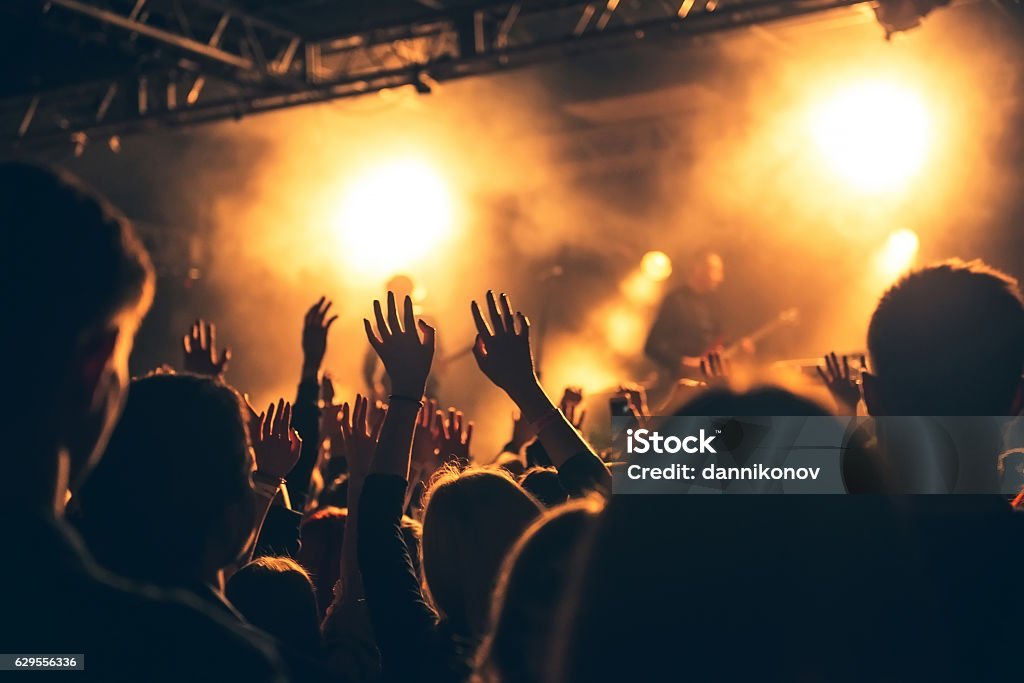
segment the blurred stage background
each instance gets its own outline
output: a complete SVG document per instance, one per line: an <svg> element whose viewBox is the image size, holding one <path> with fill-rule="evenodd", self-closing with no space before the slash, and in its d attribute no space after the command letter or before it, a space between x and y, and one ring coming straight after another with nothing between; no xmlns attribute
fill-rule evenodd
<svg viewBox="0 0 1024 683"><path fill-rule="evenodd" d="M542 380L553 393L572 383L596 393L646 372L638 360L657 301L699 251L713 248L724 257L723 318L737 337L791 307L800 308L800 322L761 342L757 356L764 361L860 350L874 298L911 264L954 256L979 257L1019 277L1024 273L1024 23L1009 5L978 1L937 8L917 28L887 38L867 4L712 34L652 36L468 78L442 80L421 73L413 85L208 124L122 133L115 128L32 137L42 122L31 120L16 153L63 164L104 192L138 224L161 271L156 301L137 342L133 371L179 362L180 338L195 317L212 318L234 355L228 379L260 401L294 394L299 372L301 315L322 293L333 299L338 313L326 362L344 398L362 389L359 370L366 347L361 321L391 275L405 272L415 280L419 307L435 321L448 355L472 343L469 301L491 288L504 291L543 328ZM494 453L508 434L511 405L479 375L470 355L451 363L442 385L443 402L460 406L478 423L478 454ZM23 123L33 80L9 77L4 110ZM630 3L593 2L593 23L614 3L608 26L627 21ZM361 23L377 17L374 3L353 3L337 20ZM25 32L9 20L4 33Z"/></svg>

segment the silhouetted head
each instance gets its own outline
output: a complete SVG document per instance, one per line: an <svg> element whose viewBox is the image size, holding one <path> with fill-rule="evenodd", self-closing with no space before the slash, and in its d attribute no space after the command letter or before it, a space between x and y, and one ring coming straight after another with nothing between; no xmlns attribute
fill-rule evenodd
<svg viewBox="0 0 1024 683"><path fill-rule="evenodd" d="M915 270L891 287L880 299L869 324L868 337L871 371L863 377L865 402L871 415L1015 415L1021 410L1021 374L1024 367L1024 306L1016 280L978 261L966 262L955 260Z"/></svg>
<svg viewBox="0 0 1024 683"><path fill-rule="evenodd" d="M506 557L494 595L491 617L491 628L477 655L476 670L481 680L508 683L527 683L544 680L550 657L551 638L561 598L567 587L571 564L580 541L603 506L603 500L593 498L573 501L548 510L529 527Z"/></svg>
<svg viewBox="0 0 1024 683"><path fill-rule="evenodd" d="M226 597L248 622L272 636L293 650L314 657L322 656L322 645L319 613L312 583L306 570L292 559L285 557L261 557L247 564L232 575L225 588Z"/></svg>
<svg viewBox="0 0 1024 683"><path fill-rule="evenodd" d="M502 452L493 464L505 470L515 478L519 478L526 470L523 460L518 453Z"/></svg>
<svg viewBox="0 0 1024 683"><path fill-rule="evenodd" d="M440 469L431 481L424 498L424 506L421 567L429 596L440 616L458 630L475 635L483 634L486 627L492 591L504 556L531 522L540 514L543 507L505 472L496 468L471 468L460 471L452 467Z"/></svg>
<svg viewBox="0 0 1024 683"><path fill-rule="evenodd" d="M675 415L682 417L726 417L735 416L766 417L779 416L833 418L835 417L815 402L779 387L765 386L742 392L716 388L700 394L677 410ZM850 493L892 493L896 485L891 468L873 449L869 448L864 434L858 429L845 435L841 460L842 477L846 490ZM749 454L742 448L736 448L731 452L735 459ZM730 437L730 424L723 426L723 439L727 441Z"/></svg>
<svg viewBox="0 0 1024 683"><path fill-rule="evenodd" d="M695 291L705 293L717 290L724 280L724 263L720 255L715 252L706 252L693 262L688 274L688 284Z"/></svg>
<svg viewBox="0 0 1024 683"><path fill-rule="evenodd" d="M334 598L334 587L340 576L341 554L348 514L347 508L325 506L319 508L301 523L302 544L297 556L298 561L310 571L321 615L325 612ZM419 522L407 516L403 516L401 522L403 537L415 572L419 572L420 539L422 535L422 527Z"/></svg>
<svg viewBox="0 0 1024 683"><path fill-rule="evenodd" d="M4 234L0 258L5 283L0 294L5 326L0 353L5 360L4 381L13 393L11 406L3 411L2 426L9 439L1 457L4 470L19 485L4 495L20 504L54 506L55 489L79 482L101 450L118 416L129 379L128 360L136 331L153 298L154 272L148 254L126 219L111 205L70 176L26 164L0 162L0 217ZM64 490L58 491L59 506L63 506ZM58 455L66 463L56 467Z"/></svg>
<svg viewBox="0 0 1024 683"><path fill-rule="evenodd" d="M527 471L520 479L520 485L548 508L565 503L569 497L558 476L557 468L551 467L534 467Z"/></svg>
<svg viewBox="0 0 1024 683"><path fill-rule="evenodd" d="M255 500L252 479L254 460L241 400L235 391L217 380L188 374L154 375L133 381L124 412L112 436L104 456L78 495L81 530L97 560L118 574L170 585L206 580L237 560L251 538Z"/></svg>

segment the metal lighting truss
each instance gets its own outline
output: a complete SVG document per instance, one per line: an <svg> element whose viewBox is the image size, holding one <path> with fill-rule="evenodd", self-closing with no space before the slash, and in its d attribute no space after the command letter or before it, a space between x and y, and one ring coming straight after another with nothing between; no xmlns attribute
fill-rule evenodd
<svg viewBox="0 0 1024 683"><path fill-rule="evenodd" d="M89 137L114 136L162 126L192 125L410 85L427 93L433 83L548 61L569 54L612 48L638 41L699 35L862 4L869 0L610 0L583 2L544 0L462 3L458 7L442 1L420 2L422 9L414 19L368 27L327 38L310 39L241 9L242 5L213 0L110 0L103 2L79 0L17 1L38 14L52 40L76 40L116 49L125 66L117 75L9 96L0 101L0 136L10 147L72 142L82 146Z"/></svg>

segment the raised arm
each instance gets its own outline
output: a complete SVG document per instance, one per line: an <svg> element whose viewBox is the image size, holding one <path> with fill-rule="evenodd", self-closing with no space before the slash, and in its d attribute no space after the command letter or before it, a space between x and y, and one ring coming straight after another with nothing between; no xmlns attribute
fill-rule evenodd
<svg viewBox="0 0 1024 683"><path fill-rule="evenodd" d="M337 315L330 315L333 302L322 297L309 308L304 316L301 343L303 354L301 376L293 409L293 426L302 438L303 446L299 461L292 472L290 489L296 494L304 498L309 490L310 481L321 448L319 399L320 395L320 371L326 351L329 329L337 319Z"/></svg>
<svg viewBox="0 0 1024 683"><path fill-rule="evenodd" d="M405 297L402 316L400 316L393 293L388 293L386 319L379 301L373 301L377 331L367 318L364 323L368 340L380 358L391 381L392 391L388 403L389 407L381 434L381 438L371 468L371 473L396 475L408 480L411 449L417 417L423 404L423 395L434 352L434 330L424 322L415 319L411 297Z"/></svg>
<svg viewBox="0 0 1024 683"><path fill-rule="evenodd" d="M254 533L246 557L251 558L266 517L274 501L299 457L302 442L290 426L292 406L282 399L276 405L271 403L264 414L250 416L251 434L256 463L253 479L258 502L254 512Z"/></svg>
<svg viewBox="0 0 1024 683"><path fill-rule="evenodd" d="M380 357L391 380L392 393L375 452L359 501L358 559L368 608L381 657L384 678L388 680L423 680L422 672L431 670L430 662L442 649L438 647L434 613L423 598L419 581L403 539L401 521L409 475L412 441L434 350L434 330L414 317L411 299L407 297L400 317L394 295L389 293L386 317L379 301L374 303L375 329L368 319L364 321L369 342Z"/></svg>
<svg viewBox="0 0 1024 683"><path fill-rule="evenodd" d="M534 427L542 444L563 478L570 479L563 484L576 496L590 489L607 490L610 486L610 474L588 443L545 392L536 374L530 343L530 325L527 317L520 312L513 313L508 296L502 293L499 298L489 291L486 300L488 322L479 304L474 301L471 308L477 331L473 352L480 369L494 384L503 390L518 407L523 415Z"/></svg>

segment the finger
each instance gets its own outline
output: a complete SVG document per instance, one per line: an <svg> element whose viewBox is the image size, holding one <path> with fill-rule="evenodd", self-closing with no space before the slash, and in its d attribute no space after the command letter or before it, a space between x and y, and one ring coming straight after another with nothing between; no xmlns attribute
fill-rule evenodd
<svg viewBox="0 0 1024 683"><path fill-rule="evenodd" d="M470 421L467 425L465 432L464 445L468 448L472 439L474 428L474 422Z"/></svg>
<svg viewBox="0 0 1024 683"><path fill-rule="evenodd" d="M368 319L364 318L364 326L367 338L372 348L379 353L380 351L381 341L374 332L372 325Z"/></svg>
<svg viewBox="0 0 1024 683"><path fill-rule="evenodd" d="M355 401L352 422L353 432L358 434L363 432L365 425L365 418L366 402L362 395L357 394Z"/></svg>
<svg viewBox="0 0 1024 683"><path fill-rule="evenodd" d="M396 298L393 292L389 291L387 298L387 319L389 323L392 334L397 335L403 332L398 314Z"/></svg>
<svg viewBox="0 0 1024 683"><path fill-rule="evenodd" d="M823 369L819 366L815 366L818 374L822 381L826 386L831 383L828 377Z"/></svg>
<svg viewBox="0 0 1024 683"><path fill-rule="evenodd" d="M342 404L340 412L340 418L341 432L346 438L351 435L350 408L350 404L346 402Z"/></svg>
<svg viewBox="0 0 1024 683"><path fill-rule="evenodd" d="M265 418L262 425L261 434L263 440L269 439L271 435L275 412L275 405L272 401L268 407L267 411L265 413Z"/></svg>
<svg viewBox="0 0 1024 683"><path fill-rule="evenodd" d="M403 304L404 324L404 328L406 332L416 333L417 328L413 303L411 297L407 295L404 299Z"/></svg>
<svg viewBox="0 0 1024 683"><path fill-rule="evenodd" d="M191 354L192 350L191 339L189 335L184 335L182 339L182 346L185 354Z"/></svg>
<svg viewBox="0 0 1024 683"><path fill-rule="evenodd" d="M484 318L477 302L473 301L471 304L471 309L477 331L480 337L487 338L493 336L490 328Z"/></svg>
<svg viewBox="0 0 1024 683"><path fill-rule="evenodd" d="M502 293L500 297L500 306L503 322L506 329L510 334L515 334L515 327L514 320L507 294Z"/></svg>
<svg viewBox="0 0 1024 683"><path fill-rule="evenodd" d="M226 365L230 361L232 357L232 353L230 347L223 347L221 354L221 366Z"/></svg>
<svg viewBox="0 0 1024 683"><path fill-rule="evenodd" d="M282 397L278 402L277 413L275 417L274 432L274 437L281 438L286 436L287 426L285 422L285 401Z"/></svg>
<svg viewBox="0 0 1024 683"><path fill-rule="evenodd" d="M419 327L422 333L422 342L423 346L433 352L435 345L435 329L422 320L419 320Z"/></svg>
<svg viewBox="0 0 1024 683"><path fill-rule="evenodd" d="M256 419L257 423L255 433L250 435L254 440L260 441L264 440L264 427L266 420L266 413L259 413Z"/></svg>
<svg viewBox="0 0 1024 683"><path fill-rule="evenodd" d="M700 370L701 374L705 377L709 377L707 365L705 359L702 358L700 361Z"/></svg>
<svg viewBox="0 0 1024 683"><path fill-rule="evenodd" d="M204 350L209 348L208 345L207 329L206 325L204 321L200 320L198 323L198 335L199 347Z"/></svg>
<svg viewBox="0 0 1024 683"><path fill-rule="evenodd" d="M284 416L282 421L284 428L287 432L292 432L291 426L292 406L290 402L285 402Z"/></svg>
<svg viewBox="0 0 1024 683"><path fill-rule="evenodd" d="M848 380L850 377L850 371L848 359L848 356L844 355L843 358L843 372L842 377Z"/></svg>
<svg viewBox="0 0 1024 683"><path fill-rule="evenodd" d="M501 335L509 332L505 328L503 321L498 310L497 302L493 291L489 290L486 295L487 304L491 322L493 326L495 335Z"/></svg>
<svg viewBox="0 0 1024 683"><path fill-rule="evenodd" d="M386 341L391 334L391 330L389 329L385 320L382 307L379 300L374 300L374 315L376 320L379 337L382 341Z"/></svg>
<svg viewBox="0 0 1024 683"><path fill-rule="evenodd" d="M197 319L193 324L191 329L191 333L192 339L194 346L198 346L199 341L201 336L200 331L200 320Z"/></svg>
<svg viewBox="0 0 1024 683"><path fill-rule="evenodd" d="M860 362L860 368L862 372L862 373L867 371L866 363L866 359L865 355L861 355L859 360Z"/></svg>
<svg viewBox="0 0 1024 683"><path fill-rule="evenodd" d="M837 355L833 352L830 353L831 361L831 370L834 377L838 377L840 374L840 366Z"/></svg>
<svg viewBox="0 0 1024 683"><path fill-rule="evenodd" d="M328 300L327 301L325 297L321 297L320 304L318 308L318 317L323 320L334 303L332 301Z"/></svg>
<svg viewBox="0 0 1024 683"><path fill-rule="evenodd" d="M207 343L210 350L211 359L215 361L216 359L216 328L214 323L210 322L207 326Z"/></svg>
<svg viewBox="0 0 1024 683"><path fill-rule="evenodd" d="M530 325L529 319L521 312L517 312L516 317L519 324L517 334L520 336L528 336Z"/></svg>
<svg viewBox="0 0 1024 683"><path fill-rule="evenodd" d="M324 331L326 332L331 326L338 318L338 317L339 316L335 315L326 321L326 322L323 327Z"/></svg>

